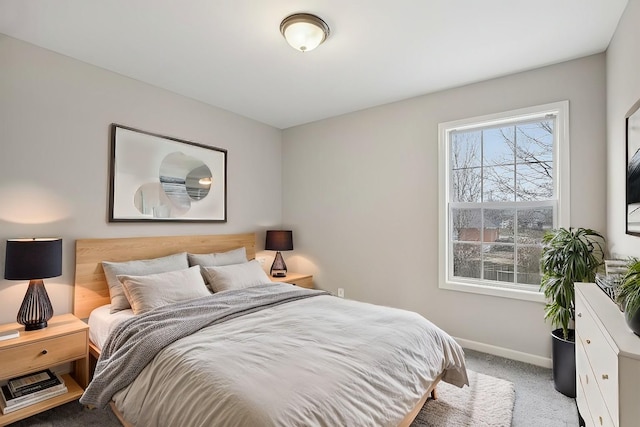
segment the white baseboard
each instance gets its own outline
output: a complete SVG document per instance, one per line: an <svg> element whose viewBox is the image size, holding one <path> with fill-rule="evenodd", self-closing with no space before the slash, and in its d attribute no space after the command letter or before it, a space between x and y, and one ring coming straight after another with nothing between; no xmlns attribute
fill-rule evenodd
<svg viewBox="0 0 640 427"><path fill-rule="evenodd" d="M551 369L552 365L552 361L551 358L544 357L496 346L460 338L454 337L454 338L462 347L481 352L506 358L539 366Z"/></svg>

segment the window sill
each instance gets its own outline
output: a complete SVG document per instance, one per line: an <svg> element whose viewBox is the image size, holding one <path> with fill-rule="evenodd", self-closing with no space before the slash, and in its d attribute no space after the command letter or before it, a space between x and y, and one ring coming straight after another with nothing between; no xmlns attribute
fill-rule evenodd
<svg viewBox="0 0 640 427"><path fill-rule="evenodd" d="M542 292L531 291L507 288L503 287L494 287L485 285L481 285L466 283L445 281L440 283L440 288L450 290L485 295L493 296L511 299L515 299L542 303L546 303L546 300Z"/></svg>

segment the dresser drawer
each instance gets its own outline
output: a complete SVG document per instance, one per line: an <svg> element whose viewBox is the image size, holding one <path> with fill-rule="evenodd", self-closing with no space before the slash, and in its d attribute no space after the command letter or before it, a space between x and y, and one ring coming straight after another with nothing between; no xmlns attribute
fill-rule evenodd
<svg viewBox="0 0 640 427"><path fill-rule="evenodd" d="M577 372L577 384L576 403L581 416L585 421L587 426L590 427L592 423L592 417L589 406L586 400L585 392L581 382L580 374L581 373Z"/></svg>
<svg viewBox="0 0 640 427"><path fill-rule="evenodd" d="M579 343L576 344L576 356L577 382L578 394L577 401L580 411L588 426L603 427L617 427L617 423L614 423L608 411L607 404L603 398L598 383L595 379L595 375L591 367L584 347Z"/></svg>
<svg viewBox="0 0 640 427"><path fill-rule="evenodd" d="M74 333L45 339L35 342L27 343L4 349L0 354L0 378L4 379L46 368L85 357L87 353L87 341L86 330Z"/></svg>
<svg viewBox="0 0 640 427"><path fill-rule="evenodd" d="M618 404L619 400L618 391L618 356L616 351L610 346L605 337L587 310L581 310L577 312L576 321L576 347L583 347L589 364L593 372L591 380L596 382L611 416L614 420L618 420Z"/></svg>

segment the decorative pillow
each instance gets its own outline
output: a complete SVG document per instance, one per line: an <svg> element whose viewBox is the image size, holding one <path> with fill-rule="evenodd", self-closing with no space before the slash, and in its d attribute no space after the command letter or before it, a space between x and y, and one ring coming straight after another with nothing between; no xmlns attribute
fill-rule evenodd
<svg viewBox="0 0 640 427"><path fill-rule="evenodd" d="M222 266L245 263L248 261L246 255L246 248L244 247L221 253L197 254L193 254L189 253L187 254L190 266L198 265L202 267L207 267ZM204 278L209 288L214 291L209 279L205 274Z"/></svg>
<svg viewBox="0 0 640 427"><path fill-rule="evenodd" d="M199 265L204 267L219 266L223 266L227 265L245 263L248 261L246 255L246 250L245 246L240 248L221 253L197 254L188 253L189 266Z"/></svg>
<svg viewBox="0 0 640 427"><path fill-rule="evenodd" d="M111 300L111 314L131 307L117 278L118 275L136 275L140 276L144 275L153 274L185 269L189 268L186 252L183 252L167 256L153 259L140 260L136 260L125 262L111 262L103 261L102 264L106 279L108 283Z"/></svg>
<svg viewBox="0 0 640 427"><path fill-rule="evenodd" d="M141 276L119 275L117 276L131 305L134 314L138 315L158 307L173 303L211 295L205 284L198 265L188 269Z"/></svg>
<svg viewBox="0 0 640 427"><path fill-rule="evenodd" d="M245 263L224 266L210 267L202 267L203 272L214 292L219 292L234 289L240 289L272 282L271 281L256 259Z"/></svg>

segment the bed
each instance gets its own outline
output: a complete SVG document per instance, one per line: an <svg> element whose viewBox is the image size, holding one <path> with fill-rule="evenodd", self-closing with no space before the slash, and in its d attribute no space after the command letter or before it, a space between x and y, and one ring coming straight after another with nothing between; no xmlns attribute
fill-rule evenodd
<svg viewBox="0 0 640 427"><path fill-rule="evenodd" d="M243 248L248 260L255 258L255 234L243 234L204 236L178 236L76 240L76 279L74 297L74 315L90 319L90 353L97 371L80 402L101 407L107 400L123 425L370 425L409 426L439 382L443 380L461 387L468 383L462 349L451 337L419 315L401 310L337 298L319 290L308 290L286 284L265 282L259 286L229 290L156 308L138 316L124 310L111 314L109 308L112 301L102 265L103 261L120 262L157 258L183 252L198 254L222 253Z"/></svg>

